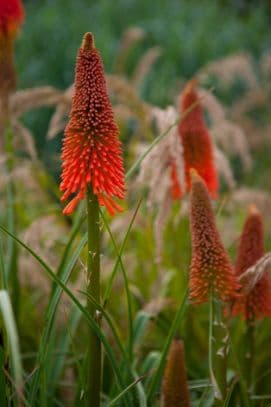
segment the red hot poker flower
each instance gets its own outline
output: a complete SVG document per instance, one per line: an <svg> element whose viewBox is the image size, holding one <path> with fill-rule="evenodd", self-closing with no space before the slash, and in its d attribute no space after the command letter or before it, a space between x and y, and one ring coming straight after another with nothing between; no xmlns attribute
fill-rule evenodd
<svg viewBox="0 0 271 407"><path fill-rule="evenodd" d="M262 217L260 213L255 205L251 205L244 225L240 239L237 255L237 258L235 268L236 274L239 276L244 273L247 269L258 261L264 254L264 234Z"/></svg>
<svg viewBox="0 0 271 407"><path fill-rule="evenodd" d="M190 174L189 172L191 168L196 169L199 175L204 179L210 194L213 198L217 198L218 186L218 177L214 162L213 148L210 136L204 120L203 111L197 94L195 89L196 81L191 79L184 90L181 102L181 113L183 113L189 109L193 109L180 121L178 128L182 143L185 167L186 186L189 191L191 186Z"/></svg>
<svg viewBox="0 0 271 407"><path fill-rule="evenodd" d="M24 12L21 0L0 0L0 36L10 37L16 33L21 25L24 19Z"/></svg>
<svg viewBox="0 0 271 407"><path fill-rule="evenodd" d="M223 301L228 301L237 296L237 290L239 286L227 253L223 245L215 223L215 219L210 200L207 188L203 180L193 168L190 172L192 185L191 186L190 224L192 239L192 257L190 269L190 298L197 303L207 301L211 290Z"/></svg>
<svg viewBox="0 0 271 407"><path fill-rule="evenodd" d="M87 33L84 37L77 59L75 81L75 89L69 121L65 131L62 154L62 180L60 188L63 193L62 200L66 200L70 195L75 195L62 213L71 215L80 200L85 197L87 187L91 185L93 192L98 198L100 204L105 206L111 215L122 208L112 198L124 199L124 171L118 125L114 122L113 112L106 87L103 65L100 55L94 44L94 39L92 33Z"/></svg>
<svg viewBox="0 0 271 407"><path fill-rule="evenodd" d="M24 19L24 13L22 4L20 0L0 0L0 100L2 104L2 98L6 99L6 97L16 88L16 75L13 60L13 43L16 35ZM0 106L0 116L6 108L5 106Z"/></svg>
<svg viewBox="0 0 271 407"><path fill-rule="evenodd" d="M240 276L244 273L262 257L264 256L264 234L262 217L257 208L253 205L251 205L243 229L240 240L235 268L237 276ZM265 271L261 277L249 292L241 292L241 296L235 300L233 308L233 314L241 313L245 319L250 321L267 316L271 316L271 282L267 271ZM246 283L250 283L247 280Z"/></svg>

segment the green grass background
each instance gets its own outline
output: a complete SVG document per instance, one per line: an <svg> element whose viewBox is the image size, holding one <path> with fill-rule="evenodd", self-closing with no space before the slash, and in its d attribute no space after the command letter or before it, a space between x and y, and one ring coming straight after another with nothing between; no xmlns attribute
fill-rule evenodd
<svg viewBox="0 0 271 407"><path fill-rule="evenodd" d="M122 34L128 26L138 26L144 29L146 33L145 39L134 48L127 63L127 76L143 52L151 47L159 45L163 50L163 55L155 65L140 91L144 99L161 106L171 103L181 78L189 78L199 69L212 60L241 51L247 51L257 57L270 48L271 20L271 7L265 1L213 1L159 0L155 1L137 0L118 0L114 1L102 0L25 0L26 20L20 37L17 43L16 55L20 88L40 86L49 84L64 89L72 83L74 75L74 66L76 54L83 34L87 31L92 31L95 35L97 46L101 51L106 71L111 72ZM35 112L27 115L25 120L34 132L41 155L44 148L49 148L45 144L45 137L48 121L53 109L42 109L39 113Z"/></svg>

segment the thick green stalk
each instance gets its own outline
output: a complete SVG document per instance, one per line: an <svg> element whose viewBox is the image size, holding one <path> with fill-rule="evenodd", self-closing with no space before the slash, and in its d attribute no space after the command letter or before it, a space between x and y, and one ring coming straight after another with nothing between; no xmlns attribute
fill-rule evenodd
<svg viewBox="0 0 271 407"><path fill-rule="evenodd" d="M88 280L87 291L95 300L100 305L100 240L99 217L99 205L96 195L94 195L91 187L89 187L87 194L87 211L88 233L88 257L87 266ZM86 401L89 407L99 407L100 403L101 373L101 344L99 339L93 330L90 330L89 335L89 354L87 372L88 370L87 393ZM92 315L98 324L99 322L99 312L89 299L87 304L88 312Z"/></svg>
<svg viewBox="0 0 271 407"><path fill-rule="evenodd" d="M222 406L227 394L227 380L226 376L227 372L227 360L228 338L228 333L227 328L223 320L223 310L221 304L218 299L214 298L213 292L210 296L209 313L209 368L211 381L213 386L216 406Z"/></svg>

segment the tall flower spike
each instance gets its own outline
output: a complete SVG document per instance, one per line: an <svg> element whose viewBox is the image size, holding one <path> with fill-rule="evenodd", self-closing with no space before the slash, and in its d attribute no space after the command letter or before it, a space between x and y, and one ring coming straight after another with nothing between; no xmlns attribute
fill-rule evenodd
<svg viewBox="0 0 271 407"><path fill-rule="evenodd" d="M186 370L185 365L185 361L184 348L183 341L178 339L174 339L170 347L167 361L164 374L162 388L162 406L165 407L190 407L190 399L187 380Z"/></svg>
<svg viewBox="0 0 271 407"><path fill-rule="evenodd" d="M94 39L92 33L86 33L77 57L75 80L75 90L68 125L66 126L62 152L62 180L60 188L63 193L62 202L71 196L74 197L64 209L63 214L71 214L80 200L84 198L88 186L92 187L94 193L98 198L100 205L105 205L111 216L122 208L112 199L116 197L120 199L124 199L124 172L118 126L114 120L112 107L109 98L106 87L103 65L100 55L94 44Z"/></svg>
<svg viewBox="0 0 271 407"><path fill-rule="evenodd" d="M192 110L180 121L178 128L180 136L182 141L185 166L185 173L187 190L190 190L191 185L190 174L189 172L191 168L196 169L199 174L204 180L212 198L216 198L218 190L218 178L215 166L213 147L209 133L204 120L203 112L198 95L195 89L196 85L196 80L191 80L184 89L181 101L180 111L183 113L190 109Z"/></svg>
<svg viewBox="0 0 271 407"><path fill-rule="evenodd" d="M0 97L4 97L14 90L16 86L16 77L14 65L13 60L13 43L16 35L24 19L24 12L22 4L20 0L0 0Z"/></svg>
<svg viewBox="0 0 271 407"><path fill-rule="evenodd" d="M240 277L264 255L264 232L262 216L255 205L251 205L246 219L240 239L235 268L237 276ZM233 307L233 314L241 313L244 318L245 319L250 321L267 316L271 316L271 282L267 271L265 271L261 277L262 278L256 280L256 283L247 293L246 290L242 290L249 282L241 278L242 287L241 288L241 295L235 301Z"/></svg>
<svg viewBox="0 0 271 407"><path fill-rule="evenodd" d="M223 245L215 223L215 219L210 200L207 188L203 180L193 168L190 172L192 185L191 190L190 219L190 224L192 239L192 257L190 269L190 298L197 303L207 301L211 290L213 291L214 295L226 302L237 296L236 292L239 286L227 253Z"/></svg>

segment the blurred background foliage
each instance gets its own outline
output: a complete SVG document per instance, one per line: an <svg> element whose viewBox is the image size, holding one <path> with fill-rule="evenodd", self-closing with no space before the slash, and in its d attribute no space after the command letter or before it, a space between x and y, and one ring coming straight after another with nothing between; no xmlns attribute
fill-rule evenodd
<svg viewBox="0 0 271 407"><path fill-rule="evenodd" d="M140 95L146 101L163 107L172 103L176 94L181 88L180 78L189 79L193 74L210 61L242 51L247 51L257 58L270 48L271 18L271 7L269 1L247 1L243 0L213 1L158 0L154 2L142 0L119 0L115 1L99 0L25 0L26 20L21 36L17 43L16 55L18 71L18 84L20 88L49 85L62 89L66 88L73 82L75 57L83 34L87 31L91 31L95 34L97 47L101 50L106 72L111 73L114 69L115 56L119 48L121 37L127 27L134 26L141 27L145 33L144 38L133 47L127 60L126 69L127 77L131 73L140 56L148 49L155 46L162 47L162 55L152 69L139 90ZM60 149L60 138L47 142L45 138L49 119L54 109L43 108L25 115L24 121L32 130L35 135L35 142L41 158L47 157L50 152Z"/></svg>

